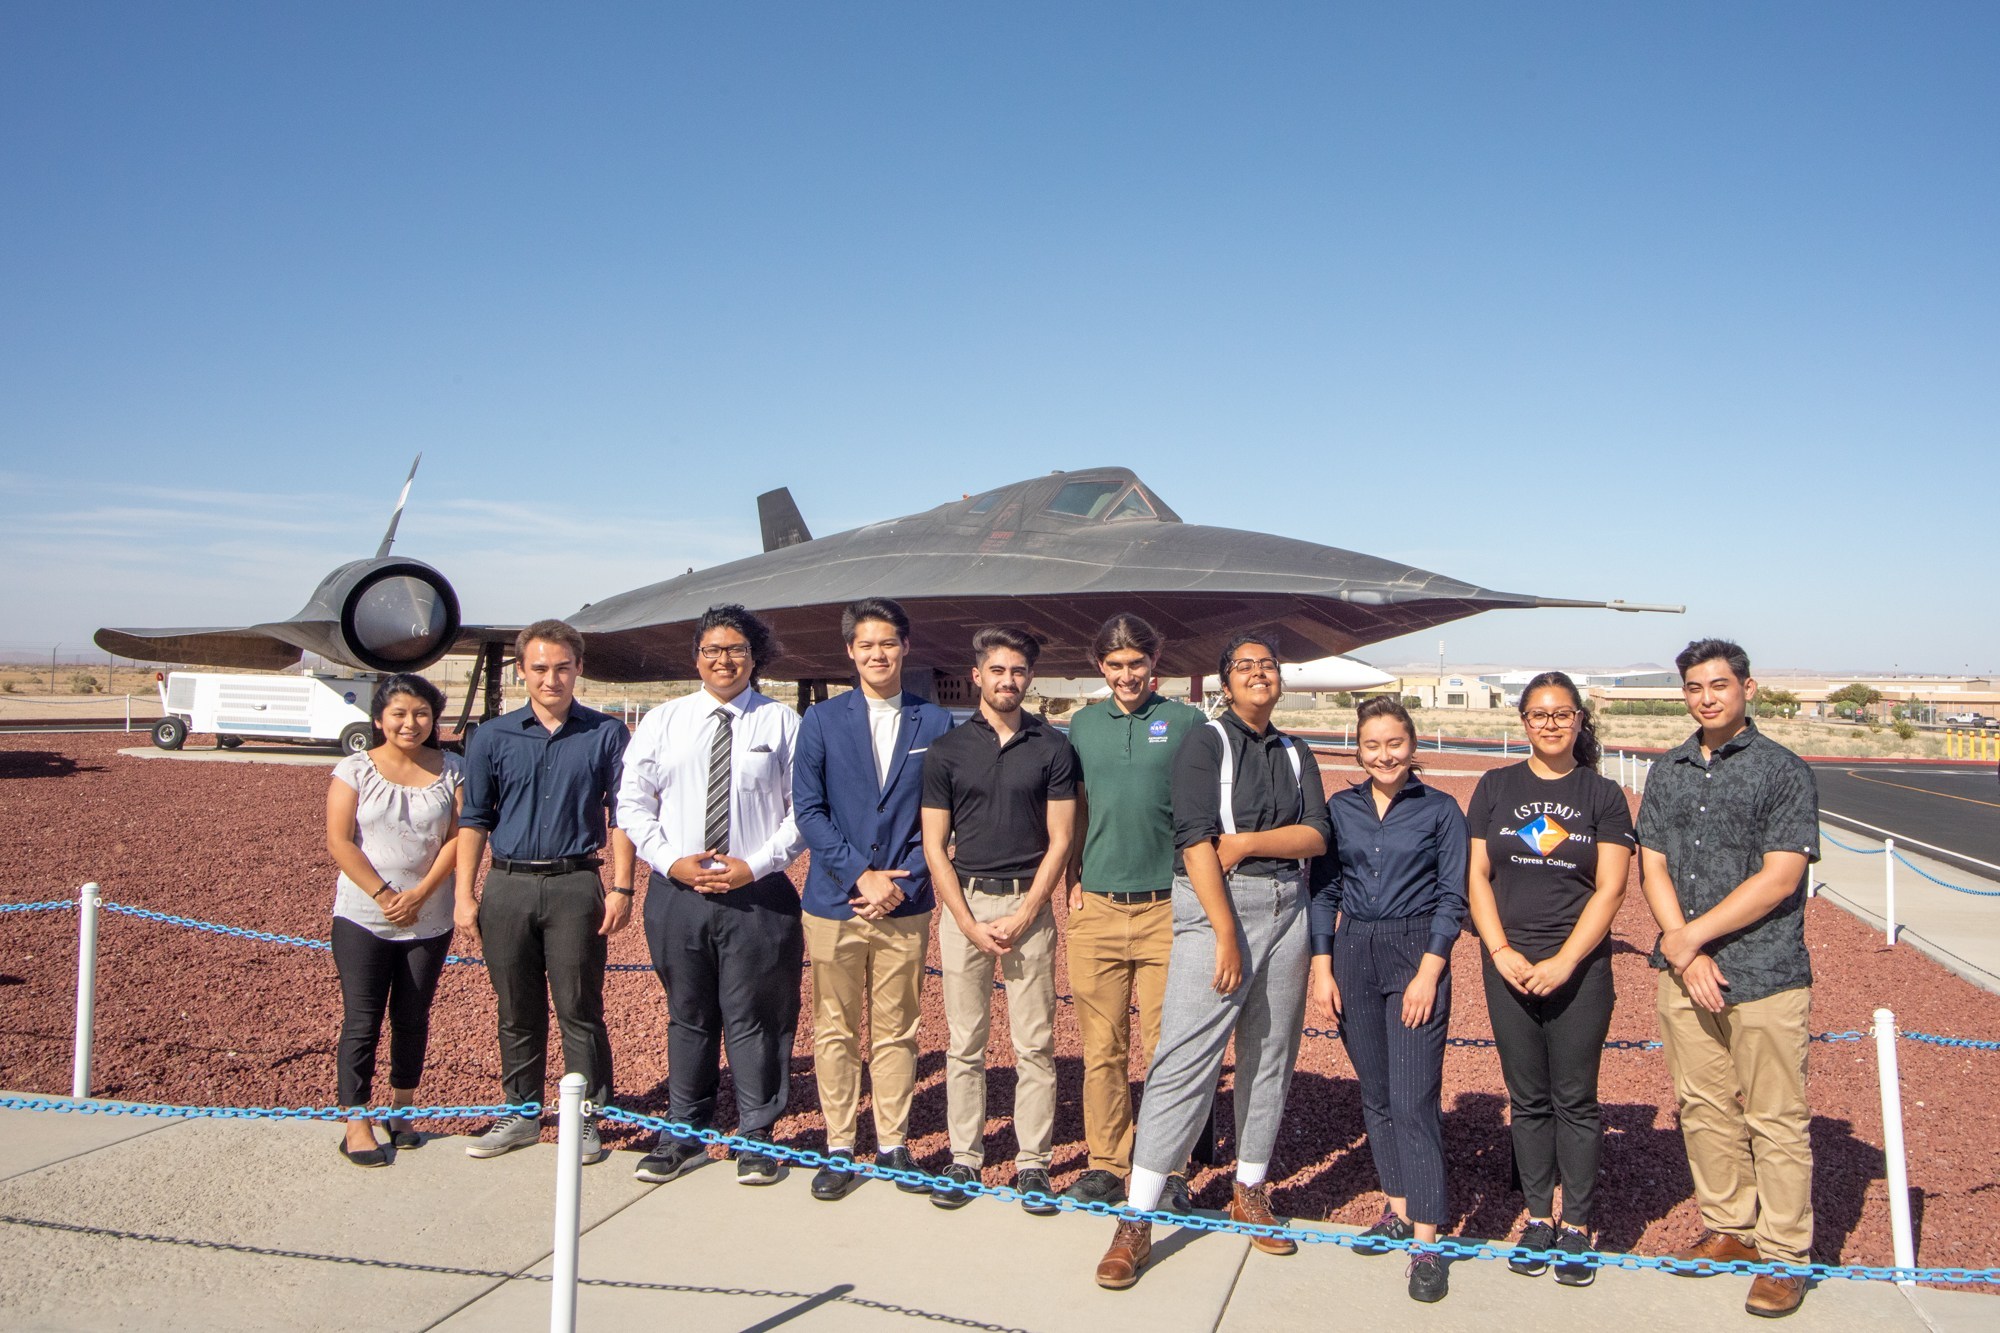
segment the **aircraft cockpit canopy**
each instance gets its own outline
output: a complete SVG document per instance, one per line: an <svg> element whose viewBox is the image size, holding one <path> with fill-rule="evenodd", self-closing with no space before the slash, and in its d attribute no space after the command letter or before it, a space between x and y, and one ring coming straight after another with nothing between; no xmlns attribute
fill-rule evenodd
<svg viewBox="0 0 2000 1333"><path fill-rule="evenodd" d="M1052 478L1029 487L1008 487L975 496L963 512L964 516L1011 515L1019 522L1017 505L1025 501L1028 516L1056 520L1055 526L1045 530L1061 530L1078 524L1110 524L1130 520L1179 522L1179 516L1131 474L1108 476L1101 472L1058 480Z"/></svg>

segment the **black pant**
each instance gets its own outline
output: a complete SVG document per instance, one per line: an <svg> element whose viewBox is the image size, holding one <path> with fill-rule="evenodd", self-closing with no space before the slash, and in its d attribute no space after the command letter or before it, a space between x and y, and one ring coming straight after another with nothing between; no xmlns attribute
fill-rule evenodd
<svg viewBox="0 0 2000 1333"><path fill-rule="evenodd" d="M431 1005L452 939L450 932L426 938L386 940L351 920L336 916L332 923L331 950L341 984L344 1008L337 1063L338 1101L345 1106L364 1106L370 1102L382 1021L386 1011L390 1024L390 1084L393 1089L415 1089L420 1081L427 1048Z"/></svg>
<svg viewBox="0 0 2000 1333"><path fill-rule="evenodd" d="M1563 1188L1563 1221L1587 1230L1604 1137L1597 1091L1603 1044L1609 1030L1614 1002L1610 952L1603 949L1585 961L1562 987L1546 997L1526 996L1509 986L1487 958L1483 971L1489 1014L1510 1099L1510 1127L1515 1165L1530 1217L1551 1218L1558 1175Z"/></svg>
<svg viewBox="0 0 2000 1333"><path fill-rule="evenodd" d="M598 932L603 922L605 890L596 869L557 875L517 874L495 870L488 873L478 915L489 974L496 994L503 1091L509 1103L543 1102L547 1075L548 1015L551 1000L559 1022L565 1069L586 1075L588 1099L602 1106L612 1100L612 1053L603 1015L603 991L608 939Z"/></svg>
<svg viewBox="0 0 2000 1333"><path fill-rule="evenodd" d="M1416 1028L1405 1027L1401 1018L1402 991L1415 976L1430 937L1430 916L1380 921L1341 920L1334 942L1333 967L1342 1002L1342 1034L1359 1081L1367 1139L1384 1193L1406 1199L1410 1220L1443 1226L1448 1217L1441 1126L1442 1066L1451 1000L1451 975L1448 967L1439 980L1431 1020Z"/></svg>
<svg viewBox="0 0 2000 1333"><path fill-rule="evenodd" d="M783 873L771 875L726 894L701 894L656 872L650 878L643 919L654 966L669 1003L669 1118L705 1129L712 1123L719 1086L720 1060L725 1039L738 1110L738 1134L767 1139L788 1102L790 1063L799 1014L804 952L799 893Z"/></svg>

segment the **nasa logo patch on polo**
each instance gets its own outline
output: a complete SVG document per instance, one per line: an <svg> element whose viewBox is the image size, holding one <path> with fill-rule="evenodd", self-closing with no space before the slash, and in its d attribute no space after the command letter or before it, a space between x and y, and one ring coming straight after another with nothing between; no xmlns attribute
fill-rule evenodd
<svg viewBox="0 0 2000 1333"><path fill-rule="evenodd" d="M1149 743L1165 743L1168 739L1169 724L1164 720L1155 720L1149 724Z"/></svg>

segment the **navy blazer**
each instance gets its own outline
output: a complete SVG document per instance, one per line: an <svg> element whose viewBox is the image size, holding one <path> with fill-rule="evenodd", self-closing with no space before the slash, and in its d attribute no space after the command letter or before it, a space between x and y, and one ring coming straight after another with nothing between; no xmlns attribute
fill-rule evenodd
<svg viewBox="0 0 2000 1333"><path fill-rule="evenodd" d="M951 729L954 723L948 711L905 691L900 725L886 785L879 783L864 694L858 688L811 707L802 720L793 760L794 819L812 855L802 898L803 911L822 918L849 919L854 915L850 897L862 873L871 869L909 871L898 883L907 900L891 915L906 916L931 910L934 898L920 833L923 757L931 742Z"/></svg>

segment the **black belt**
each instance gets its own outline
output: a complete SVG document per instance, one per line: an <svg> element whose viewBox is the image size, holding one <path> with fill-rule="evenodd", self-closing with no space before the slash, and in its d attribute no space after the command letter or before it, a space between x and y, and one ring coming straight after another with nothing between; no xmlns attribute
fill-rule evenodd
<svg viewBox="0 0 2000 1333"><path fill-rule="evenodd" d="M492 861L493 868L508 873L532 875L552 875L573 873L586 870L597 870L601 865L601 858L594 854L535 860L511 860L495 856Z"/></svg>
<svg viewBox="0 0 2000 1333"><path fill-rule="evenodd" d="M1027 892L1033 885L1033 876L1009 878L986 876L961 876L961 885L970 891L996 895L1009 895Z"/></svg>
<svg viewBox="0 0 2000 1333"><path fill-rule="evenodd" d="M1174 891L1170 888L1149 891L1128 892L1108 892L1101 896L1119 903L1130 904L1155 904L1170 900Z"/></svg>

